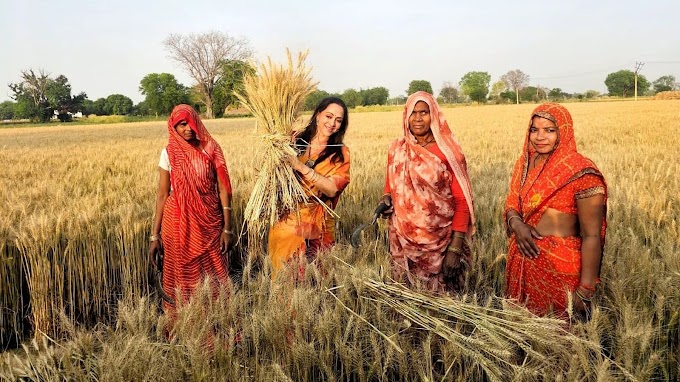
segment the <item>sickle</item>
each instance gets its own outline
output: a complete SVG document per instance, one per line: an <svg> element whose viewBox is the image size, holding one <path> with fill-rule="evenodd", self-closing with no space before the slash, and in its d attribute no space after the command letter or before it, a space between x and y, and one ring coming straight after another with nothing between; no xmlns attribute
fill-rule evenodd
<svg viewBox="0 0 680 382"><path fill-rule="evenodd" d="M353 248L358 248L360 245L360 239L362 231L366 228L375 224L378 218L382 213L391 207L383 203L380 203L375 210L370 222L362 224L354 230L351 236L350 241Z"/></svg>
<svg viewBox="0 0 680 382"><path fill-rule="evenodd" d="M175 305L174 299L167 294L164 289L162 284L163 274L163 266L164 256L161 248L155 252L154 256L154 260L156 264L156 269L154 272L155 285L158 292L163 300L171 305Z"/></svg>

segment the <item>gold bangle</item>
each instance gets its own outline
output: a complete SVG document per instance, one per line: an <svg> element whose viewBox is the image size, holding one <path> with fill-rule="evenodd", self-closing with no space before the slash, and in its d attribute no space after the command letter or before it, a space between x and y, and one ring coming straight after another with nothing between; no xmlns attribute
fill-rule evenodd
<svg viewBox="0 0 680 382"><path fill-rule="evenodd" d="M149 237L149 241L152 242L160 240L160 235L152 235Z"/></svg>
<svg viewBox="0 0 680 382"><path fill-rule="evenodd" d="M464 254L463 253L462 249L459 247L455 247L451 245L450 244L447 248L447 251L450 252L460 255Z"/></svg>
<svg viewBox="0 0 680 382"><path fill-rule="evenodd" d="M592 295L590 298L585 297L585 295L577 289L574 290L575 293L582 301L590 303L592 299Z"/></svg>
<svg viewBox="0 0 680 382"><path fill-rule="evenodd" d="M519 215L514 215L509 218L508 219L506 223L508 227L508 228L512 228L511 227L510 223L513 218L517 218L518 219L524 223L524 222Z"/></svg>
<svg viewBox="0 0 680 382"><path fill-rule="evenodd" d="M223 230L223 233L229 234L233 234L233 231L231 230L225 230L227 229Z"/></svg>
<svg viewBox="0 0 680 382"><path fill-rule="evenodd" d="M232 209L232 207L227 206L223 206L222 209L225 210L231 211Z"/></svg>

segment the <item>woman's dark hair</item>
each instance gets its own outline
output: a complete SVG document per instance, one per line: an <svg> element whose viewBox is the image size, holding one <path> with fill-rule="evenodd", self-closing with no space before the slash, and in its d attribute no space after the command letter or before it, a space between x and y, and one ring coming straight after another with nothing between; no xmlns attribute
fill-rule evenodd
<svg viewBox="0 0 680 382"><path fill-rule="evenodd" d="M327 97L320 101L313 113L308 124L302 132L297 137L296 142L296 146L302 153L311 142L312 137L316 136L317 130L316 122L318 114L325 110L330 104L336 104L342 107L344 115L339 129L330 136L326 148L320 154L318 158L315 162L315 165L327 158L333 156L331 160L334 163L345 161L342 152L343 139L348 125L348 110L346 104L340 98L334 97Z"/></svg>

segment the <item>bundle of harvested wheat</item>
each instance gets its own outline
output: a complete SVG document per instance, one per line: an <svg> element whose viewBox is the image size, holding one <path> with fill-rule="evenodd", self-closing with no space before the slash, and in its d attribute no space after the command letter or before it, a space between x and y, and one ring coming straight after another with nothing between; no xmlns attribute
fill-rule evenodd
<svg viewBox="0 0 680 382"><path fill-rule="evenodd" d="M369 279L363 281L372 301L389 306L412 323L452 343L459 345L462 353L483 369L490 380L495 381L518 379L521 375L523 366L533 364L549 362L556 366L568 367L568 361L573 350L577 345L598 353L602 351L598 344L582 339L569 332L566 323L560 319L535 316L526 309L515 305L510 301L491 297L486 306L464 299L455 299L448 297L427 295L407 288L402 284L383 282ZM615 363L627 377L633 378L628 372Z"/></svg>
<svg viewBox="0 0 680 382"><path fill-rule="evenodd" d="M307 95L313 91L317 83L312 81L310 74L311 69L304 66L308 52L298 52L297 63L294 64L290 51L287 50L288 65L276 65L269 57L266 63L259 66L256 74L244 76L244 92L235 94L242 103L256 118L257 133L261 135L263 145L258 162L260 166L255 185L244 212L244 219L249 225L249 231L260 231L267 221L271 227L283 214L291 211L305 199L305 191L287 161L288 156L295 155L295 151L291 146L291 136L294 124L298 117L299 110Z"/></svg>

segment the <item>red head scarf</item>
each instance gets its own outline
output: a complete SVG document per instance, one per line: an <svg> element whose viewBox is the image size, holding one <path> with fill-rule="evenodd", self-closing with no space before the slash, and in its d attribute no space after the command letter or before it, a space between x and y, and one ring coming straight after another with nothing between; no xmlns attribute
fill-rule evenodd
<svg viewBox="0 0 680 382"><path fill-rule="evenodd" d="M190 105L180 104L175 107L172 112L168 121L169 142L167 148L171 168L176 169L183 169L182 173L188 172L193 173L190 168L186 168L185 164L189 162L196 156L205 154L191 145L182 137L176 132L175 127L182 121L186 121L195 134L200 143L200 149L205 150L217 173L218 178L226 187L228 192L231 193L231 186L225 159L221 148L208 132L197 113ZM177 188L173 182L173 189Z"/></svg>

